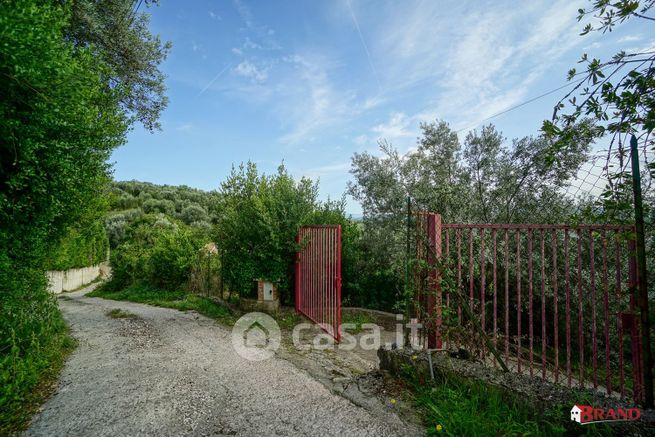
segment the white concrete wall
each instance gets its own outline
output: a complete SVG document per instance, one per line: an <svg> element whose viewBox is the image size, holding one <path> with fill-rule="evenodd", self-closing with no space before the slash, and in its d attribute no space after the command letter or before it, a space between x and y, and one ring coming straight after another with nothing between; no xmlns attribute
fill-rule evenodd
<svg viewBox="0 0 655 437"><path fill-rule="evenodd" d="M99 276L108 277L111 273L111 269L107 262L98 265L63 271L50 271L46 272L48 283L48 290L54 294L58 294L67 291L71 291L96 280Z"/></svg>

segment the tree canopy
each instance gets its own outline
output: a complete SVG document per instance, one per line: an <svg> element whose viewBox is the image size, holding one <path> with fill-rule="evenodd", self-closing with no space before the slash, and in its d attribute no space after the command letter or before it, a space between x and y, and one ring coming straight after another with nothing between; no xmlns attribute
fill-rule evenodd
<svg viewBox="0 0 655 437"><path fill-rule="evenodd" d="M119 91L119 101L125 112L149 130L161 129L159 118L168 103L164 81L165 77L159 67L166 58L172 46L172 42L162 42L158 35L153 35L149 29L149 15L137 11L141 3L131 0L76 0L71 3L70 19L65 30L66 39L72 41L76 47L84 47L90 49L96 57L103 60L110 70L105 79L107 86ZM146 6L157 4L158 0L146 0Z"/></svg>

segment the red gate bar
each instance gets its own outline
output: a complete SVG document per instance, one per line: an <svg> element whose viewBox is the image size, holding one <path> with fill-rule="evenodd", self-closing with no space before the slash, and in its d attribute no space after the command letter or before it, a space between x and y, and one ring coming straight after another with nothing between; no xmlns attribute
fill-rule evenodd
<svg viewBox="0 0 655 437"><path fill-rule="evenodd" d="M417 222L418 252L426 257L429 271L428 276L427 289L425 297L426 302L425 314L418 313L417 318L422 319L427 315L424 322L426 327L427 347L431 349L443 347L441 335L442 317L442 302L440 273L437 264L441 262L442 252L442 237L441 216L433 213L418 213ZM422 296L418 298L421 303Z"/></svg>
<svg viewBox="0 0 655 437"><path fill-rule="evenodd" d="M494 347L497 347L497 242L496 229L492 230L493 252L493 339Z"/></svg>
<svg viewBox="0 0 655 437"><path fill-rule="evenodd" d="M608 272L608 263L606 231L602 230L603 259L602 257L603 271L604 304L603 306L604 312L604 322L605 352L605 364L606 380L605 382L608 395L612 393L612 386L610 362L610 354L611 350L610 346L609 323L609 295Z"/></svg>
<svg viewBox="0 0 655 437"><path fill-rule="evenodd" d="M529 371L531 378L533 375L533 330L534 326L533 321L533 264L532 259L533 255L532 238L533 229L528 227L528 290L529 332Z"/></svg>
<svg viewBox="0 0 655 437"><path fill-rule="evenodd" d="M457 269L458 273L457 284L458 289L461 290L462 288L462 280L461 257L461 230L456 228L457 244L457 254L458 258ZM458 319L461 324L462 321L462 309L460 303L458 299Z"/></svg>
<svg viewBox="0 0 655 437"><path fill-rule="evenodd" d="M449 230L446 230L445 235L445 253L446 259L448 259L450 255L449 238L450 233ZM450 294L447 290L446 295L446 305L445 303L446 308L450 308Z"/></svg>
<svg viewBox="0 0 655 437"><path fill-rule="evenodd" d="M590 268L591 272L590 281L591 294L592 316L592 358L593 380L593 385L595 389L598 386L597 379L597 349L596 326L596 303L595 274L594 240L593 229L589 229L590 249Z"/></svg>
<svg viewBox="0 0 655 437"><path fill-rule="evenodd" d="M565 310L566 314L566 353L568 385L571 388L572 380L571 355L571 304L570 287L569 264L570 260L569 255L569 230L565 229L564 243L565 247L565 282L566 304Z"/></svg>
<svg viewBox="0 0 655 437"><path fill-rule="evenodd" d="M583 323L583 302L582 279L582 257L581 253L582 247L582 237L581 230L578 228L577 235L577 255L578 275L577 279L578 285L578 327L579 343L578 347L579 353L579 367L580 377L579 379L580 387L584 387L584 346Z"/></svg>
<svg viewBox="0 0 655 437"><path fill-rule="evenodd" d="M473 305L474 294L473 273L473 233L474 231L472 227L469 232L469 305L472 309Z"/></svg>
<svg viewBox="0 0 655 437"><path fill-rule="evenodd" d="M553 302L554 313L553 311L554 340L553 342L554 346L555 376L554 374L555 383L559 382L559 333L558 324L559 320L558 303L558 282L557 280L558 276L557 251L557 237L555 232L552 232L551 240L552 258L553 263L552 272Z"/></svg>
<svg viewBox="0 0 655 437"><path fill-rule="evenodd" d="M504 241L505 239L505 253L504 251L505 268L505 315L504 319L505 323L505 360L508 361L509 359L509 243L508 230L505 230Z"/></svg>
<svg viewBox="0 0 655 437"><path fill-rule="evenodd" d="M541 267L541 273L540 277L541 281L541 327L542 347L541 351L542 359L542 379L546 380L546 358L547 354L546 341L546 312L545 289L545 250L544 231L542 228L540 231Z"/></svg>
<svg viewBox="0 0 655 437"><path fill-rule="evenodd" d="M521 374L521 340L522 336L521 329L522 322L521 317L522 313L521 294L521 262L520 264L521 256L521 237L519 232L516 232L516 250L517 274L516 272L517 280L517 369L519 374Z"/></svg>
<svg viewBox="0 0 655 437"><path fill-rule="evenodd" d="M623 329L621 317L621 271L620 252L619 231L615 231L615 268L616 284L615 295L616 315L617 313L616 322L617 328L620 341L618 342L619 346L619 361L620 383L620 392L621 396L625 396L624 377L623 348Z"/></svg>
<svg viewBox="0 0 655 437"><path fill-rule="evenodd" d="M487 329L486 328L485 319L485 296L486 292L485 283L486 274L485 253L485 245L484 230L480 230L480 283L481 281L480 290L480 297L481 325L483 330Z"/></svg>

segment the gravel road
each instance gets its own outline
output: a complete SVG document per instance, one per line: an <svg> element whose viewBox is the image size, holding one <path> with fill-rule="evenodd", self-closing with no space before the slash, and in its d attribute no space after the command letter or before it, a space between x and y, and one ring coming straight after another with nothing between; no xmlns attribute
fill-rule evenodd
<svg viewBox="0 0 655 437"><path fill-rule="evenodd" d="M83 290L59 299L60 307L80 344L68 361L61 376L57 393L44 405L25 435L245 435L387 436L416 434L417 430L405 426L392 410L384 414L375 414L333 393L303 370L278 357L259 362L251 362L237 355L233 349L229 330L198 314L127 302L120 302L85 297ZM114 319L107 316L108 311L116 307L134 314L135 318Z"/></svg>

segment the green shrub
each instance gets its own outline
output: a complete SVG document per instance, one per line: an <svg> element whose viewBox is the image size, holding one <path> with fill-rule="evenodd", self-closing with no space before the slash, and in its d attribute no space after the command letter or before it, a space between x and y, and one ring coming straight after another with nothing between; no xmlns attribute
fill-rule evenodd
<svg viewBox="0 0 655 437"><path fill-rule="evenodd" d="M196 204L192 204L188 206L181 210L180 216L181 220L188 225L190 225L195 222L208 221L208 217L207 213L203 208Z"/></svg>
<svg viewBox="0 0 655 437"><path fill-rule="evenodd" d="M499 389L490 385L473 382L463 378L437 380L430 384L419 380L413 367L407 365L404 369L404 378L409 382L414 402L419 408L427 427L426 435L472 436L485 435L519 436L523 435L540 436L564 435L565 429L561 422L568 421L568 417L547 417L544 411L538 411L532 406L507 395Z"/></svg>
<svg viewBox="0 0 655 437"><path fill-rule="evenodd" d="M144 212L149 213L157 213L157 212L169 215L172 215L175 211L175 205L172 201L163 199L154 199L150 198L152 199L145 200L142 205Z"/></svg>
<svg viewBox="0 0 655 437"><path fill-rule="evenodd" d="M139 217L134 221L125 227L125 240L111 251L112 277L112 286L118 289L137 283L146 283L156 288L174 290L186 286L199 253L200 248L209 241L205 234L180 223L175 223L163 216L147 214Z"/></svg>
<svg viewBox="0 0 655 437"><path fill-rule="evenodd" d="M192 267L197 257L198 252L202 245L201 240L194 236L191 230L180 227L173 230L163 230L157 238L147 261L147 277L149 283L156 287L167 289L174 289L183 285L189 278Z"/></svg>
<svg viewBox="0 0 655 437"><path fill-rule="evenodd" d="M106 260L109 243L107 233L103 224L100 220L97 220L86 226L77 226L68 230L68 232L48 254L47 267L48 270L65 270L93 265L96 265Z"/></svg>

